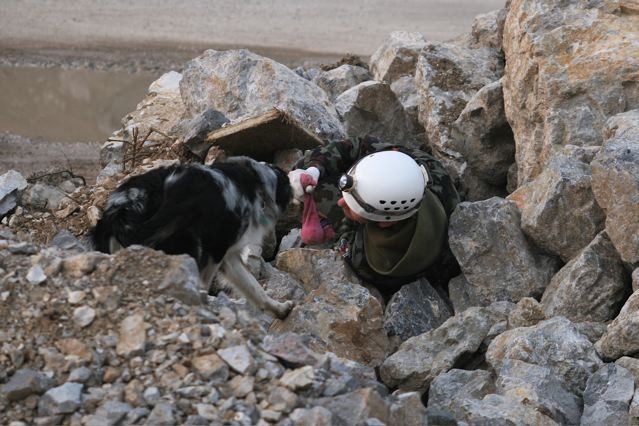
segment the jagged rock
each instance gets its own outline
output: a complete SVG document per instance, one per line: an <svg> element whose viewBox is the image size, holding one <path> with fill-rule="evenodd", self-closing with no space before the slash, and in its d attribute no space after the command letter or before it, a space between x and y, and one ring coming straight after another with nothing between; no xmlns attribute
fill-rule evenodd
<svg viewBox="0 0 639 426"><path fill-rule="evenodd" d="M464 157L457 151L455 140L451 135L452 125L475 93L483 87L500 79L503 73L503 64L497 49L482 48L474 49L451 43L429 43L422 50L416 68L415 76L420 95L419 119L426 130L427 137L434 155L441 161L456 182L460 180L466 167Z"/></svg>
<svg viewBox="0 0 639 426"><path fill-rule="evenodd" d="M493 196L505 196L508 170L514 161L515 145L513 135L505 115L503 101L502 80L498 80L483 87L473 95L452 125L451 136L455 141L455 150L461 154L468 164L469 170L464 172L462 179L462 191L465 195L467 200L471 201L489 198Z"/></svg>
<svg viewBox="0 0 639 426"><path fill-rule="evenodd" d="M546 319L546 316L542 305L533 298L525 297L520 300L516 305L515 309L510 312L508 319L508 325L509 329L521 327L526 327L533 326Z"/></svg>
<svg viewBox="0 0 639 426"><path fill-rule="evenodd" d="M83 328L88 326L92 323L96 316L96 311L92 308L88 306L82 306L75 309L73 313L74 321L79 327Z"/></svg>
<svg viewBox="0 0 639 426"><path fill-rule="evenodd" d="M146 330L149 325L145 323L143 315L139 314L127 316L121 323L119 330L119 339L117 343L116 352L117 354L128 358L141 355L145 352L146 338Z"/></svg>
<svg viewBox="0 0 639 426"><path fill-rule="evenodd" d="M28 184L25 178L18 172L14 170L10 170L0 176L0 219L17 206L18 192L22 191L27 188Z"/></svg>
<svg viewBox="0 0 639 426"><path fill-rule="evenodd" d="M198 305L202 303L200 295L200 277L198 267L195 261L191 256L184 255L178 256L171 256L169 260L169 264L162 281L157 288L160 291L176 298L186 304L191 305Z"/></svg>
<svg viewBox="0 0 639 426"><path fill-rule="evenodd" d="M370 418L376 418L387 424L389 417L389 406L385 399L374 390L369 388L365 388L346 394L331 398L320 398L315 401L316 404L325 408L331 412L333 416L334 425L338 426L356 425Z"/></svg>
<svg viewBox="0 0 639 426"><path fill-rule="evenodd" d="M637 291L639 288L639 268L636 268L632 273L632 288L633 292Z"/></svg>
<svg viewBox="0 0 639 426"><path fill-rule="evenodd" d="M630 372L634 376L635 383L639 383L639 359L625 356L616 360L615 363L616 365L624 368Z"/></svg>
<svg viewBox="0 0 639 426"><path fill-rule="evenodd" d="M303 299L306 295L303 285L297 280L290 275L275 268L268 263L264 262L262 270L263 278L260 280L269 296L277 300L288 300L297 301Z"/></svg>
<svg viewBox="0 0 639 426"><path fill-rule="evenodd" d="M607 118L619 112L639 107L639 89L634 74L639 62L639 16L635 12L636 8L622 3L570 1L559 7L545 0L512 0L504 27L503 48L506 58L504 93L507 118L512 126L517 146L518 180L521 185L539 175L550 156L553 146L570 144L589 145L601 145L603 124ZM578 40L579 48L565 49Z"/></svg>
<svg viewBox="0 0 639 426"><path fill-rule="evenodd" d="M536 245L550 253L560 256L564 262L568 262L582 249L603 229L605 217L604 213L595 200L591 185L591 166L574 156L561 153L551 158L543 171L533 180L521 186L507 198L516 202L521 212L521 226L523 231L534 241Z"/></svg>
<svg viewBox="0 0 639 426"><path fill-rule="evenodd" d="M73 201L63 190L57 187L41 183L38 182L28 186L21 194L20 202L21 206L54 212L65 208L72 204L77 206Z"/></svg>
<svg viewBox="0 0 639 426"><path fill-rule="evenodd" d="M281 239L278 253L281 253L290 249L297 248L301 248L302 244L301 235L301 228L295 228L290 230L290 232Z"/></svg>
<svg viewBox="0 0 639 426"><path fill-rule="evenodd" d="M370 69L374 79L380 81L391 83L404 76L414 76L416 64L420 53L428 44L424 36L420 33L414 32L396 31L391 33L389 37L373 54L370 59Z"/></svg>
<svg viewBox="0 0 639 426"><path fill-rule="evenodd" d="M205 158L207 153L212 145L206 142L207 133L222 127L230 121L220 112L214 109L207 109L193 118L183 120L177 124L173 131L176 133L184 135L183 138L184 144L188 146L190 150L201 158Z"/></svg>
<svg viewBox="0 0 639 426"><path fill-rule="evenodd" d="M608 138L592 163L592 188L598 203L606 212L605 230L624 261L635 264L639 263L639 204L637 200L639 196L639 146L636 142L639 138L639 109L612 117L606 124L604 131ZM637 88L637 107L639 107L639 84ZM639 26L639 14L636 19ZM639 40L639 31L635 32Z"/></svg>
<svg viewBox="0 0 639 426"><path fill-rule="evenodd" d="M453 306L454 313L457 314L476 304L469 293L470 285L463 274L451 279L448 284L449 298Z"/></svg>
<svg viewBox="0 0 639 426"><path fill-rule="evenodd" d="M581 425L593 425L612 426L626 424L630 424L629 412L630 404L633 399L635 384L632 374L627 370L614 364L607 364L602 367L589 378L583 395L584 403L584 409Z"/></svg>
<svg viewBox="0 0 639 426"><path fill-rule="evenodd" d="M332 374L325 382L325 386L322 395L327 396L334 396L354 391L355 389L368 388L374 389L381 395L387 395L388 389L377 380L377 376L374 368L357 362L337 357L331 353L326 353L321 363L321 369L330 371Z"/></svg>
<svg viewBox="0 0 639 426"><path fill-rule="evenodd" d="M575 322L589 321L606 322L614 319L628 296L630 285L629 278L618 254L606 234L602 232L586 247L554 276L543 295L541 302L547 317L563 316Z"/></svg>
<svg viewBox="0 0 639 426"><path fill-rule="evenodd" d="M488 371L480 370L476 370L470 371L457 369L453 369L436 377L432 382L429 391L428 408L449 412L454 417L459 420L460 408L467 399L473 399L480 400L489 394L495 393L495 385L494 380Z"/></svg>
<svg viewBox="0 0 639 426"><path fill-rule="evenodd" d="M441 374L457 366L461 357L469 358L478 351L494 325L500 321L504 321L508 317L498 309L491 307L485 308L473 307L449 319L436 329L411 338L401 344L397 352L386 359L380 369L380 375L384 383L389 387L404 390L424 391L428 389L432 380Z"/></svg>
<svg viewBox="0 0 639 426"><path fill-rule="evenodd" d="M74 255L63 259L61 264L63 272L70 277L75 278L80 278L93 272L100 263L105 262L108 258L108 256L102 253L96 252L88 252Z"/></svg>
<svg viewBox="0 0 639 426"><path fill-rule="evenodd" d="M282 333L284 334L274 335L270 334L265 337L262 347L268 353L276 357L286 363L294 367L300 367L306 365L313 365L317 363L320 356L308 347L311 340L309 336L292 333Z"/></svg>
<svg viewBox="0 0 639 426"><path fill-rule="evenodd" d="M388 423L393 425L414 426L422 426L427 424L427 415L426 408L422 403L420 394L416 392L406 392L390 399L390 411Z"/></svg>
<svg viewBox="0 0 639 426"><path fill-rule="evenodd" d="M478 15L474 18L471 31L471 38L472 40L471 47L479 48L483 47L492 48L499 50L502 48L502 38L505 21L508 10L505 8Z"/></svg>
<svg viewBox="0 0 639 426"><path fill-rule="evenodd" d="M314 370L312 366L305 366L297 369L286 372L279 380L281 385L290 389L297 392L309 388L313 383L315 379L315 375Z"/></svg>
<svg viewBox="0 0 639 426"><path fill-rule="evenodd" d="M228 378L229 374L229 367L217 354L208 354L192 359L191 363L195 371L205 380L213 380L221 382L225 382Z"/></svg>
<svg viewBox="0 0 639 426"><path fill-rule="evenodd" d="M26 277L28 282L33 285L37 285L42 283L46 281L47 277L44 271L40 265L33 265L29 270Z"/></svg>
<svg viewBox="0 0 639 426"><path fill-rule="evenodd" d="M564 383L556 377L550 368L511 359L506 359L502 365L496 381L497 393L517 400L521 403L534 407L540 412L550 417L559 424L578 424L582 414L580 398L566 389Z"/></svg>
<svg viewBox="0 0 639 426"><path fill-rule="evenodd" d="M48 390L53 384L51 379L44 374L34 370L28 369L22 369L15 372L8 382L2 386L0 393L9 401L17 401L22 400L33 394L41 394Z"/></svg>
<svg viewBox="0 0 639 426"><path fill-rule="evenodd" d="M172 405L168 403L158 403L153 409L149 415L145 424L150 426L155 425L171 426L177 424L174 414Z"/></svg>
<svg viewBox="0 0 639 426"><path fill-rule="evenodd" d="M115 426L130 413L134 409L129 404L117 401L107 401L99 407L93 416L90 417L89 420L84 423L87 426L99 426L103 425L108 426Z"/></svg>
<svg viewBox="0 0 639 426"><path fill-rule="evenodd" d="M344 125L345 131L349 137L361 137L369 135L388 143L417 147L413 128L411 122L398 98L387 83L372 81L366 81L347 90L337 97L335 101L335 108Z"/></svg>
<svg viewBox="0 0 639 426"><path fill-rule="evenodd" d="M51 246L57 247L63 250L68 251L74 251L79 253L88 251L87 249L70 231L66 229L62 229L52 238L51 242ZM94 226L95 222L90 225ZM97 218L96 221L97 224Z"/></svg>
<svg viewBox="0 0 639 426"><path fill-rule="evenodd" d="M218 350L218 354L232 369L241 374L244 374L254 372L255 368L255 361L248 348L245 344Z"/></svg>
<svg viewBox="0 0 639 426"><path fill-rule="evenodd" d="M458 415L466 422L472 424L501 425L511 425L513 424L525 426L542 425L560 425L550 418L529 405L521 403L515 398L494 394L489 394L483 400L469 399L465 400Z"/></svg>
<svg viewBox="0 0 639 426"><path fill-rule="evenodd" d="M84 386L83 384L68 382L63 385L53 388L47 391L40 399L38 403L38 414L44 416L73 413L80 407L82 400L82 390Z"/></svg>
<svg viewBox="0 0 639 426"><path fill-rule="evenodd" d="M291 413L290 418L295 426L334 426L334 422L332 413L324 407L314 407L309 409L304 409L300 408L296 409Z"/></svg>
<svg viewBox="0 0 639 426"><path fill-rule="evenodd" d="M412 75L398 78L391 83L391 89L395 94L402 105L406 114L409 119L413 129L418 147L427 146L426 136L424 127L419 121L419 109L420 98L417 85L414 76Z"/></svg>
<svg viewBox="0 0 639 426"><path fill-rule="evenodd" d="M637 332L639 331L639 293L634 292L625 303L617 317L609 325L607 330L601 338L595 345L598 353L605 359L615 360L625 355L631 356L635 354L639 351L639 337Z"/></svg>
<svg viewBox="0 0 639 426"><path fill-rule="evenodd" d="M274 108L284 111L322 139L333 140L343 138L344 134L334 109L323 90L299 76L280 63L245 50L233 50L223 51L207 50L204 54L188 62L184 69L180 89L188 116L193 117L211 108L218 110L232 121L259 115L268 112Z"/></svg>
<svg viewBox="0 0 639 426"><path fill-rule="evenodd" d="M485 306L496 300L507 300L515 303L524 297L537 297L541 295L556 270L556 261L539 253L526 238L520 228L520 215L514 203L497 197L474 203L464 202L459 204L450 219L449 232L450 248L457 259L468 285L464 290L473 304Z"/></svg>
<svg viewBox="0 0 639 426"><path fill-rule="evenodd" d="M379 365L385 357L389 342L383 327L382 309L378 300L366 289L356 282L340 280L317 273L322 270L315 263L315 273L324 281L319 288L310 292L305 298L296 305L286 319L274 322L270 330L276 332L293 332L311 335L311 349L321 352L330 351L343 357L374 366Z"/></svg>
<svg viewBox="0 0 639 426"><path fill-rule="evenodd" d="M404 285L391 298L386 307L384 315L384 328L389 336L398 336L401 341L439 327L442 323L453 315L447 304L429 283L426 279L421 279L412 283Z"/></svg>
<svg viewBox="0 0 639 426"><path fill-rule="evenodd" d="M586 380L603 364L595 351L593 344L584 336L579 333L577 329L567 318L557 317L541 322L535 326L518 328L506 331L495 338L491 343L486 354L486 361L498 372L508 359L522 361L544 367L549 368L554 375L564 382L568 390L581 397L586 385Z"/></svg>
<svg viewBox="0 0 639 426"><path fill-rule="evenodd" d="M275 261L275 267L280 270L288 273L301 282L307 292L317 289L326 281L346 281L358 284L359 280L350 268L345 264L343 260L337 252L333 250L323 250L304 248L292 249L279 253ZM313 268L308 268L308 265L313 265Z"/></svg>
<svg viewBox="0 0 639 426"><path fill-rule="evenodd" d="M339 95L349 89L361 83L372 79L371 75L367 68L345 64L328 71L323 71L311 80L326 92L331 102L334 102Z"/></svg>

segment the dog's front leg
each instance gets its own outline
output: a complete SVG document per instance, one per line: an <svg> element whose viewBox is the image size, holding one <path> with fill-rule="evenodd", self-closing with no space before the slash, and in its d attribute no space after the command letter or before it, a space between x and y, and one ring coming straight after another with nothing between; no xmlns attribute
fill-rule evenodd
<svg viewBox="0 0 639 426"><path fill-rule="evenodd" d="M261 309L267 309L274 313L278 318L285 318L293 306L293 301L279 302L269 297L254 276L248 271L238 255L225 256L224 263L222 272L231 283L252 303Z"/></svg>
<svg viewBox="0 0 639 426"><path fill-rule="evenodd" d="M207 292L207 293L211 291L211 287L213 284L213 280L217 273L220 268L221 263L216 262L211 258L209 258L206 264L202 269L200 273L201 285L203 290Z"/></svg>

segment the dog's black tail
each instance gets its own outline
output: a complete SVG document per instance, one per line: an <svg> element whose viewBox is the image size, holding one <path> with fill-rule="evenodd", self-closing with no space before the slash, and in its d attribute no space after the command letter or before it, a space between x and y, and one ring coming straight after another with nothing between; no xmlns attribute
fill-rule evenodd
<svg viewBox="0 0 639 426"><path fill-rule="evenodd" d="M164 182L168 175L173 172L173 168L162 168L153 170L143 175L133 177L120 186L110 197L102 217L90 232L90 237L94 249L106 253L111 253L122 247L143 243L135 229L153 216L164 198Z"/></svg>

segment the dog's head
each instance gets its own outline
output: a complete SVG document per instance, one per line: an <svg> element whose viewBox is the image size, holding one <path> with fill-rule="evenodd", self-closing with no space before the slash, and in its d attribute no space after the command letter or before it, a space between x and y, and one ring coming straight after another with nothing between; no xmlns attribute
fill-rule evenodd
<svg viewBox="0 0 639 426"><path fill-rule="evenodd" d="M291 202L293 197L293 193L287 173L280 168L271 164L270 166L275 173L277 178L276 185L276 192L275 199L280 211L284 211L289 203Z"/></svg>

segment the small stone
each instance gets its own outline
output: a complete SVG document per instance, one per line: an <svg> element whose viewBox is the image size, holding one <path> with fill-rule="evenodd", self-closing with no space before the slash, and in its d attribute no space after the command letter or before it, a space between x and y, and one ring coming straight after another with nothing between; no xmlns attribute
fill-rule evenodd
<svg viewBox="0 0 639 426"><path fill-rule="evenodd" d="M312 366L306 366L293 370L287 371L280 379L280 384L294 391L304 390L308 388L312 385L315 378L314 370Z"/></svg>
<svg viewBox="0 0 639 426"><path fill-rule="evenodd" d="M282 412L289 413L297 404L298 400L298 396L294 393L286 388L282 387L274 387L270 392L267 399L271 406L271 409Z"/></svg>
<svg viewBox="0 0 639 426"><path fill-rule="evenodd" d="M44 395L40 400L38 406L38 414L45 416L60 414L69 414L74 412L81 406L81 396L84 385L79 383L68 382L63 385L49 390Z"/></svg>
<svg viewBox="0 0 639 426"><path fill-rule="evenodd" d="M105 370L103 377L103 381L106 383L112 383L116 381L121 375L122 373L120 369L118 368L113 367L109 366Z"/></svg>
<svg viewBox="0 0 639 426"><path fill-rule="evenodd" d="M261 418L270 423L274 423L278 421L279 421L282 415L280 412L272 410L261 410L260 413L261 414Z"/></svg>
<svg viewBox="0 0 639 426"><path fill-rule="evenodd" d="M149 387L144 391L143 395L144 399L147 403L149 405L153 406L157 404L161 397L160 390L156 387Z"/></svg>
<svg viewBox="0 0 639 426"><path fill-rule="evenodd" d="M66 355L66 359L73 358L82 361L86 362L90 362L93 358L93 354L91 348L83 342L78 339L72 338L59 340L56 345L62 353Z"/></svg>
<svg viewBox="0 0 639 426"><path fill-rule="evenodd" d="M68 381L73 382L81 383L85 384L92 378L93 374L92 370L86 367L80 367L72 370L68 378Z"/></svg>
<svg viewBox="0 0 639 426"><path fill-rule="evenodd" d="M217 354L210 354L194 358L192 361L193 369L205 380L217 379L221 382L228 380L229 370L228 366Z"/></svg>
<svg viewBox="0 0 639 426"><path fill-rule="evenodd" d="M242 376L238 375L228 382L228 386L233 395L237 398L243 398L253 391L255 379L251 376Z"/></svg>
<svg viewBox="0 0 639 426"><path fill-rule="evenodd" d="M67 275L74 278L80 278L93 272L98 264L109 257L105 254L96 252L88 252L86 253L82 253L63 259L62 264L62 268Z"/></svg>
<svg viewBox="0 0 639 426"><path fill-rule="evenodd" d="M176 421L173 412L173 408L170 404L166 403L159 403L154 407L149 416L145 424L148 425L159 425L168 426L175 425Z"/></svg>
<svg viewBox="0 0 639 426"><path fill-rule="evenodd" d="M146 339L146 328L148 324L145 323L142 314L135 314L124 319L120 325L120 330L118 343L116 349L116 353L121 356L130 357L142 355L145 351Z"/></svg>
<svg viewBox="0 0 639 426"><path fill-rule="evenodd" d="M241 374L246 374L255 370L255 362L246 345L239 345L223 349L218 350L218 355L234 370Z"/></svg>
<svg viewBox="0 0 639 426"><path fill-rule="evenodd" d="M42 283L46 281L47 277L40 265L33 265L29 270L26 277L30 284L37 285Z"/></svg>
<svg viewBox="0 0 639 426"><path fill-rule="evenodd" d="M196 404L196 408L198 415L204 419L210 421L215 421L218 417L218 409L214 405L210 404Z"/></svg>
<svg viewBox="0 0 639 426"><path fill-rule="evenodd" d="M19 370L10 378L9 382L2 387L0 393L4 394L8 401L19 401L33 394L40 394L46 391L52 384L50 380L43 373L28 369L22 369L24 370Z"/></svg>
<svg viewBox="0 0 639 426"><path fill-rule="evenodd" d="M88 207L86 212L87 218L88 219L91 226L95 226L101 217L102 216L101 211L95 206L93 205Z"/></svg>
<svg viewBox="0 0 639 426"><path fill-rule="evenodd" d="M69 304L75 305L80 303L85 299L86 295L87 294L83 291L72 291L68 293L68 297L67 300Z"/></svg>
<svg viewBox="0 0 639 426"><path fill-rule="evenodd" d="M96 412L84 426L113 426L117 424L131 412L133 408L129 404L117 401L107 401L102 405L100 406Z"/></svg>
<svg viewBox="0 0 639 426"><path fill-rule="evenodd" d="M96 313L94 309L88 306L83 306L75 309L73 315L75 323L80 327L84 328L90 325L96 317Z"/></svg>

